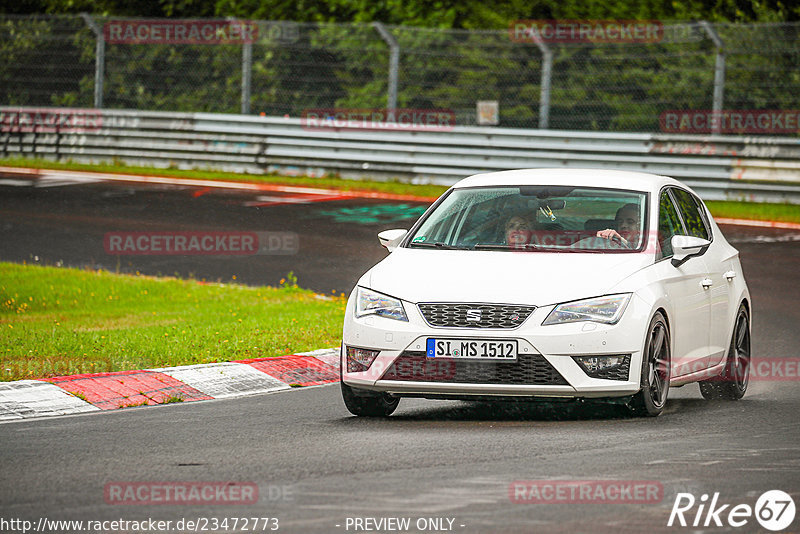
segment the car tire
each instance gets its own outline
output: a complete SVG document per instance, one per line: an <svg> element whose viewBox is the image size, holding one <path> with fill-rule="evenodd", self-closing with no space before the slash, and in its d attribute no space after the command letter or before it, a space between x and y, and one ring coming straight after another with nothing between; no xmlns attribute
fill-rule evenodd
<svg viewBox="0 0 800 534"><path fill-rule="evenodd" d="M379 393L356 389L346 385L342 380L341 385L342 396L346 407L353 415L369 417L386 417L392 414L396 409L400 401L400 397L395 397L385 393Z"/></svg>
<svg viewBox="0 0 800 534"><path fill-rule="evenodd" d="M632 412L637 415L651 417L657 416L662 412L668 398L671 363L671 347L669 330L665 319L662 313L658 312L652 318L647 331L647 337L644 347L640 380L641 389L631 400L629 406Z"/></svg>
<svg viewBox="0 0 800 534"><path fill-rule="evenodd" d="M721 374L715 377L699 382L700 392L705 399L712 400L738 400L743 397L749 384L750 364L751 359L749 314L745 305L741 304L738 311L730 345L727 353L725 365Z"/></svg>

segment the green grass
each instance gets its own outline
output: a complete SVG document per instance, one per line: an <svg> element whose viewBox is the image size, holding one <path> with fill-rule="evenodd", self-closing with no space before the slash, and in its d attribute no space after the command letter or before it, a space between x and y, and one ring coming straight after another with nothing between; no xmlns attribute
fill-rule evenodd
<svg viewBox="0 0 800 534"><path fill-rule="evenodd" d="M352 180L330 177L323 178L291 177L272 175L241 174L219 171L186 170L128 166L121 164L84 164L68 162L57 162L41 159L8 158L0 160L0 166L92 171L125 174L136 174L170 176L183 178L234 181L247 181L263 183L282 184L319 187L350 191L371 191L434 198L439 196L448 188L444 186L415 184L398 181L380 181ZM761 203L730 201L708 201L707 205L715 217L778 221L800 223L800 205L781 203Z"/></svg>
<svg viewBox="0 0 800 534"><path fill-rule="evenodd" d="M112 274L108 272L0 263L0 376L4 381L76 374L206 363L277 356L339 345L345 301L344 296L324 296L298 288L291 277L280 287L251 287L229 284L207 284L193 280Z"/></svg>
<svg viewBox="0 0 800 534"><path fill-rule="evenodd" d="M246 174L209 170L184 170L178 169L128 166L123 164L87 164L68 162L57 162L41 159L17 158L0 159L0 166L102 172L124 174L154 175L184 178L229 181L244 181L264 183L316 187L350 191L368 191L436 198L448 189L444 186L406 183L401 181L367 181L329 177L320 178L254 174Z"/></svg>

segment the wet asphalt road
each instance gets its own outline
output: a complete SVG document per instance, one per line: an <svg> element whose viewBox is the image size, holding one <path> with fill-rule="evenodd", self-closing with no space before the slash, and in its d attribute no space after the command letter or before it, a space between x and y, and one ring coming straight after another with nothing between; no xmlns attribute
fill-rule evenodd
<svg viewBox="0 0 800 534"><path fill-rule="evenodd" d="M666 527L676 493L719 494L720 504L753 504L765 490L781 489L800 502L800 381L754 381L742 402L713 403L703 400L695 384L672 390L666 411L659 419L635 419L620 411L583 406L494 405L404 399L395 415L385 421L350 418L334 385L238 399L133 409L0 425L0 514L1 518L107 520L249 517L278 517L281 532L347 532L347 518L453 519L452 529L431 532L766 532L752 517L744 527ZM357 200L251 207L247 196L169 189L123 188L94 184L49 188L0 187L1 260L22 261L39 255L39 262L116 267L116 259L103 252L103 233L148 229L270 230L293 231L301 237L297 256L236 258L121 257L120 269L165 274L193 272L196 277L273 284L290 269L297 272L302 285L324 291L349 289L363 271L385 254L374 239L378 229L410 225L411 219L364 221L365 207L386 202ZM722 228L741 253L744 271L754 300L753 345L755 359L797 357L800 337L799 231ZM120 481L237 481L258 483L261 496L258 504L247 506L123 506L106 504L102 491L106 484ZM517 504L509 499L509 486L513 481L546 479L653 480L663 485L663 500L649 504ZM362 216L361 222L336 220L335 211L343 217ZM784 532L800 532L799 518ZM377 209L387 220L394 211ZM686 517L693 521L697 506Z"/></svg>

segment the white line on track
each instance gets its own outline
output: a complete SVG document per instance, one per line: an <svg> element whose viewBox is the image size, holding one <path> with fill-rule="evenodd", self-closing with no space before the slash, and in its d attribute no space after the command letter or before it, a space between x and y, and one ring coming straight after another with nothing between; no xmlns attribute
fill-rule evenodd
<svg viewBox="0 0 800 534"><path fill-rule="evenodd" d="M787 234L789 235L775 236L769 236L761 235L749 237L733 238L728 238L727 241L732 244L741 243L769 243L792 242L800 241L800 234Z"/></svg>
<svg viewBox="0 0 800 534"><path fill-rule="evenodd" d="M34 380L22 380L9 383L0 383L0 421L13 420L27 418L70 414L86 412L99 411L100 409L78 398L55 385L46 382Z"/></svg>
<svg viewBox="0 0 800 534"><path fill-rule="evenodd" d="M0 179L0 186L18 186L27 187L32 186L34 182L28 180L6 179Z"/></svg>
<svg viewBox="0 0 800 534"><path fill-rule="evenodd" d="M216 399L227 398L264 393L286 389L290 389L289 385L246 364L230 362L205 364L148 370L166 374Z"/></svg>
<svg viewBox="0 0 800 534"><path fill-rule="evenodd" d="M740 219L718 218L714 217L717 224L730 225L746 226L770 228L791 229L800 230L800 223L794 223L775 221L765 221Z"/></svg>

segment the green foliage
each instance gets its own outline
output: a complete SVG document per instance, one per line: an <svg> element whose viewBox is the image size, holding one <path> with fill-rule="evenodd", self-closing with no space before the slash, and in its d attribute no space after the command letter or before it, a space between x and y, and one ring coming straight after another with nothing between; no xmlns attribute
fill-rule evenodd
<svg viewBox="0 0 800 534"><path fill-rule="evenodd" d="M111 45L106 47L105 103L114 108L183 111L201 111L234 113L239 111L241 75L241 47L234 45L199 46L185 45Z"/></svg>
<svg viewBox="0 0 800 534"><path fill-rule="evenodd" d="M0 101L4 105L59 105L63 102L78 105L91 103L91 88L85 102L78 97L80 83L92 72L93 56L82 53L83 42L90 34L82 20L73 17L46 18L33 17L29 18L0 18ZM71 98L63 99L63 93L76 93ZM59 44L57 50L50 49L55 41ZM91 39L93 51L95 41Z"/></svg>
<svg viewBox="0 0 800 534"><path fill-rule="evenodd" d="M612 2L601 0L505 0L489 3L478 0L436 0L432 2L421 0L328 0L324 2L309 2L285 0L121 0L16 0L0 4L0 13L28 14L33 13L70 14L85 12L108 16L153 17L235 17L270 20L291 20L299 22L365 22L380 21L389 24L443 28L484 29L505 29L510 21L517 19L627 19L698 20L742 22L770 22L800 20L800 5L780 0L676 0L669 2L658 0L628 0Z"/></svg>
<svg viewBox="0 0 800 534"><path fill-rule="evenodd" d="M508 0L491 6L478 2L437 1L434 5L386 0L375 2L332 0L323 4L252 0L237 1L167 0L143 3L140 15L236 17L314 21L310 24L294 24L291 38L270 32L271 24L264 23L252 48L250 112L301 117L306 110L332 108L379 108L387 106L389 47L369 22L377 20L400 25L388 27L400 46L398 105L405 108L454 110L459 125L474 125L476 100L499 100L501 127L538 127L542 87L542 53L534 44L514 42L508 35L509 22L519 19L618 19L778 21L798 19L798 9L781 3L733 0L620 3L569 0L561 3ZM667 110L711 109L716 49L700 27L683 26L685 34L653 44L554 44L549 128L606 131L659 131L659 115ZM104 108L235 113L241 109L242 45L152 45L105 44ZM0 103L11 105L92 107L96 38L80 17L0 18ZM773 23L747 26L719 23L714 26L725 44L726 72L725 109L794 109L800 86L800 24ZM83 0L42 0L46 12L67 12L86 7ZM130 4L103 0L96 9L111 16L130 15ZM110 18L94 17L100 27ZM354 21L358 24L333 24L328 21Z"/></svg>

